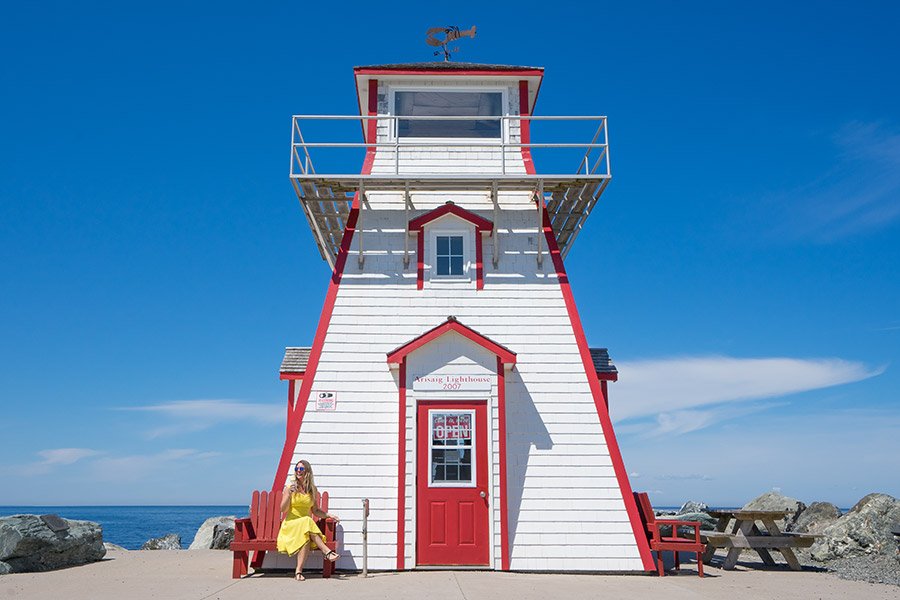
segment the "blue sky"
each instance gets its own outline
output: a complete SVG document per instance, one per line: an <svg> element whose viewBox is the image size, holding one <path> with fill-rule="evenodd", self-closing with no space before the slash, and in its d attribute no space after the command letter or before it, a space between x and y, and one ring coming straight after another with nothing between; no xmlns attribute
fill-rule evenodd
<svg viewBox="0 0 900 600"><path fill-rule="evenodd" d="M774 487L806 501L827 500L846 506L872 490L900 495L900 408L900 79L896 75L898 8L891 3L781 4L555 4L502 12L483 3L396 3L388 15L359 3L87 3L19 3L0 18L0 141L0 482L0 504L242 503L250 490L269 485L283 438L286 385L276 379L282 348L311 343L328 278L286 176L291 113L354 113L353 65L430 60L424 29L441 24L478 25L478 38L461 42L460 60L546 66L537 114L608 114L614 180L566 261L590 344L609 346L622 376L611 388L612 412L634 488L649 490L658 505L696 498L715 504L737 504Z"/></svg>

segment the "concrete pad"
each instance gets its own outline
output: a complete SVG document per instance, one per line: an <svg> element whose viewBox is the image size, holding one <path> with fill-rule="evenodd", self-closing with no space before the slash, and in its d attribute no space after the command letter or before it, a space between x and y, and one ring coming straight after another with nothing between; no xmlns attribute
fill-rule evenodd
<svg viewBox="0 0 900 600"><path fill-rule="evenodd" d="M691 563L681 573L660 578L653 575L615 575L504 573L485 571L421 571L398 573L376 573L365 579L357 574L339 574L325 581L316 573L310 573L307 582L295 582L290 574L255 575L241 580L231 580L231 554L225 551L194 551L113 551L101 562L59 571L0 576L0 600L61 598L65 600L159 599L186 600L263 600L310 594L318 600L422 600L503 600L507 598L518 600L643 598L735 600L741 598L784 600L805 599L900 599L900 587L847 581L828 573L811 571L795 572L784 569L764 570L741 567L729 572L709 566L707 577L700 579Z"/></svg>

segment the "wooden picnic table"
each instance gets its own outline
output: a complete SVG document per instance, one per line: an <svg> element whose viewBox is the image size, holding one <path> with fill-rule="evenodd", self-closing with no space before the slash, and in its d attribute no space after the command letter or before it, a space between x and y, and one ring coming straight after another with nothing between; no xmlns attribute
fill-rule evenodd
<svg viewBox="0 0 900 600"><path fill-rule="evenodd" d="M710 510L709 514L717 519L716 531L701 531L701 536L707 545L702 559L708 565L718 547L728 549L723 568L727 570L733 569L743 549L753 549L767 566L772 566L776 564L769 551L776 550L782 554L792 570L801 570L801 565L792 549L810 547L818 536L810 534L782 532L777 524L777 520L784 518L790 511L738 510ZM725 531L732 520L734 524L730 532ZM762 523L765 533L758 527L757 522Z"/></svg>

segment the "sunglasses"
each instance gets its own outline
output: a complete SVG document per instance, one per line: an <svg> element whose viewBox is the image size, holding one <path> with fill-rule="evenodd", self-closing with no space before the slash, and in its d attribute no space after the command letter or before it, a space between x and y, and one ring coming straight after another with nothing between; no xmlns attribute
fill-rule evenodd
<svg viewBox="0 0 900 600"><path fill-rule="evenodd" d="M305 471L305 467L301 466L294 467L296 472L303 472Z"/></svg>

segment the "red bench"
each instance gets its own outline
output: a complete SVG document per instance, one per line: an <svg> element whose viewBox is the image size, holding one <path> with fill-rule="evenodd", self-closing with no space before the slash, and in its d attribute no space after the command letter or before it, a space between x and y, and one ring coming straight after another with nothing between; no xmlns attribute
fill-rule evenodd
<svg viewBox="0 0 900 600"><path fill-rule="evenodd" d="M280 509L282 498L282 491L253 491L248 517L235 520L234 540L230 547L233 552L233 578L239 578L248 574L248 567L261 568L267 551L276 551L276 542L283 516ZM312 515L323 534L324 540L329 549L337 551L337 543L335 539L335 521L329 518L325 519ZM334 571L334 563L325 559L323 563L323 578L330 578ZM327 512L328 506L328 493L324 492L319 495L317 504L322 511ZM251 562L248 555L251 551L255 553Z"/></svg>
<svg viewBox="0 0 900 600"><path fill-rule="evenodd" d="M685 521L666 519L657 519L651 505L648 494L643 492L635 492L634 495L641 518L644 524L651 550L657 552L658 575L664 577L663 551L673 551L675 558L675 568L680 570L679 552L696 552L699 577L703 577L703 566L702 557L705 547L700 538L700 523L696 521ZM678 537L677 527L694 527L694 539ZM661 535L660 526L672 526L671 537Z"/></svg>

